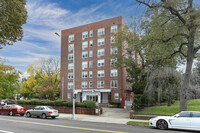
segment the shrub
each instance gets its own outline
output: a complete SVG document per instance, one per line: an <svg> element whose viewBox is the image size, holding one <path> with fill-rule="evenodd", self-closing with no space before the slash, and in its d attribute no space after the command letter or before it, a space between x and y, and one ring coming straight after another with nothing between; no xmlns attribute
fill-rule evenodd
<svg viewBox="0 0 200 133"><path fill-rule="evenodd" d="M41 105L41 101L37 99L33 100L31 100L30 103L32 105Z"/></svg>
<svg viewBox="0 0 200 133"><path fill-rule="evenodd" d="M86 107L85 103L77 103L76 107Z"/></svg>
<svg viewBox="0 0 200 133"><path fill-rule="evenodd" d="M108 105L109 108L117 108L119 106L115 105Z"/></svg>
<svg viewBox="0 0 200 133"><path fill-rule="evenodd" d="M84 105L88 108L95 108L96 107L96 103L93 101L85 100L87 101L82 102L86 104Z"/></svg>
<svg viewBox="0 0 200 133"><path fill-rule="evenodd" d="M65 101L63 100L55 100L54 103L55 106L62 106L62 103Z"/></svg>
<svg viewBox="0 0 200 133"><path fill-rule="evenodd" d="M68 104L68 100L67 103L65 100L62 104L62 106L66 106L67 108Z"/></svg>
<svg viewBox="0 0 200 133"><path fill-rule="evenodd" d="M68 107L73 107L73 101L69 101L68 103Z"/></svg>
<svg viewBox="0 0 200 133"><path fill-rule="evenodd" d="M121 105L121 102L114 101L109 103L112 105L115 105L117 109L118 106L120 109Z"/></svg>

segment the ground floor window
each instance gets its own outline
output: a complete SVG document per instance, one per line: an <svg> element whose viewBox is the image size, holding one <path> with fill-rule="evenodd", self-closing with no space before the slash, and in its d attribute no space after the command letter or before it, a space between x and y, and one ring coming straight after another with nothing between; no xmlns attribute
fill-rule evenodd
<svg viewBox="0 0 200 133"><path fill-rule="evenodd" d="M119 99L119 93L114 93L114 97L116 101L117 100Z"/></svg>
<svg viewBox="0 0 200 133"><path fill-rule="evenodd" d="M86 99L92 101L98 102L98 95L87 95Z"/></svg>

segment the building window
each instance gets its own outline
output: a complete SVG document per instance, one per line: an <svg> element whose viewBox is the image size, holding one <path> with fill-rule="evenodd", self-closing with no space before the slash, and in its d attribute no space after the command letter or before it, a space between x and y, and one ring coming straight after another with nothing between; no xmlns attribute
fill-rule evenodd
<svg viewBox="0 0 200 133"><path fill-rule="evenodd" d="M111 33L116 33L117 31L118 26L117 25L113 25L112 27L111 25Z"/></svg>
<svg viewBox="0 0 200 133"><path fill-rule="evenodd" d="M103 49L98 49L97 53L97 57L100 57L105 55L105 50Z"/></svg>
<svg viewBox="0 0 200 133"><path fill-rule="evenodd" d="M104 75L104 70L98 70L97 72L97 76L98 78L103 77L104 77L105 73Z"/></svg>
<svg viewBox="0 0 200 133"><path fill-rule="evenodd" d="M110 75L112 77L117 77L118 75L118 70L116 69L112 69Z"/></svg>
<svg viewBox="0 0 200 133"><path fill-rule="evenodd" d="M93 76L93 72L91 71L89 71L89 78L92 78Z"/></svg>
<svg viewBox="0 0 200 133"><path fill-rule="evenodd" d="M102 60L98 60L97 62L97 66L100 67L104 66L105 64L104 60L105 61L103 58Z"/></svg>
<svg viewBox="0 0 200 133"><path fill-rule="evenodd" d="M67 98L70 99L71 99L71 93L67 93Z"/></svg>
<svg viewBox="0 0 200 133"><path fill-rule="evenodd" d="M68 54L68 60L72 60L73 58L73 54Z"/></svg>
<svg viewBox="0 0 200 133"><path fill-rule="evenodd" d="M88 82L84 81L82 83L82 88L87 88L87 83Z"/></svg>
<svg viewBox="0 0 200 133"><path fill-rule="evenodd" d="M68 66L68 70L69 70L73 69L73 65L74 67L73 63L69 63Z"/></svg>
<svg viewBox="0 0 200 133"><path fill-rule="evenodd" d="M84 62L82 62L82 69L88 68L88 62L86 61Z"/></svg>
<svg viewBox="0 0 200 133"><path fill-rule="evenodd" d="M93 82L90 81L89 84L89 88L93 88Z"/></svg>
<svg viewBox="0 0 200 133"><path fill-rule="evenodd" d="M118 84L117 80L111 80L110 84L111 88L117 88Z"/></svg>
<svg viewBox="0 0 200 133"><path fill-rule="evenodd" d="M92 68L93 66L93 61L89 61L89 68Z"/></svg>
<svg viewBox="0 0 200 133"><path fill-rule="evenodd" d="M115 100L119 100L119 93L114 93L114 98Z"/></svg>
<svg viewBox="0 0 200 133"><path fill-rule="evenodd" d="M74 48L74 44L69 44L68 47L68 52L71 52Z"/></svg>
<svg viewBox="0 0 200 133"><path fill-rule="evenodd" d="M88 51L84 51L83 53L82 51L82 58L85 59L83 58L88 58Z"/></svg>
<svg viewBox="0 0 200 133"><path fill-rule="evenodd" d="M89 57L93 57L93 51L91 49L89 52Z"/></svg>
<svg viewBox="0 0 200 133"><path fill-rule="evenodd" d="M90 37L93 37L93 30L90 30Z"/></svg>
<svg viewBox="0 0 200 133"><path fill-rule="evenodd" d="M93 45L93 40L90 40L89 46L92 47Z"/></svg>
<svg viewBox="0 0 200 133"><path fill-rule="evenodd" d="M68 79L73 79L73 73L68 73Z"/></svg>
<svg viewBox="0 0 200 133"><path fill-rule="evenodd" d="M73 89L73 82L68 82L68 90Z"/></svg>
<svg viewBox="0 0 200 133"><path fill-rule="evenodd" d="M83 39L88 38L88 31L84 32L82 32L82 40L85 40Z"/></svg>
<svg viewBox="0 0 200 133"><path fill-rule="evenodd" d="M68 36L68 40L69 42L74 41L74 34Z"/></svg>
<svg viewBox="0 0 200 133"><path fill-rule="evenodd" d="M102 28L98 29L98 36L101 36L105 34L105 28Z"/></svg>
<svg viewBox="0 0 200 133"><path fill-rule="evenodd" d="M118 48L117 47L113 47L112 49L111 47L111 54L117 54L118 52Z"/></svg>
<svg viewBox="0 0 200 133"><path fill-rule="evenodd" d="M113 43L115 42L113 35L110 40L112 44Z"/></svg>
<svg viewBox="0 0 200 133"><path fill-rule="evenodd" d="M82 78L88 78L88 73L89 72L86 71L82 72Z"/></svg>
<svg viewBox="0 0 200 133"><path fill-rule="evenodd" d="M82 50L86 49L87 47L88 49L88 41L84 41L86 42L82 42Z"/></svg>
<svg viewBox="0 0 200 133"><path fill-rule="evenodd" d="M115 66L117 63L117 58L114 58L110 60L110 62L111 66Z"/></svg>
<svg viewBox="0 0 200 133"><path fill-rule="evenodd" d="M103 38L99 39L98 40L98 46L101 46L105 44L105 39Z"/></svg>
<svg viewBox="0 0 200 133"><path fill-rule="evenodd" d="M97 81L97 88L104 88L104 81Z"/></svg>

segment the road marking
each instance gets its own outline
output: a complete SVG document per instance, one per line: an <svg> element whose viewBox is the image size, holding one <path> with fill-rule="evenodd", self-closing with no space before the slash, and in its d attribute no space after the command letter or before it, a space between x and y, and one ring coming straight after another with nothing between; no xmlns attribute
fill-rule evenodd
<svg viewBox="0 0 200 133"><path fill-rule="evenodd" d="M0 132L5 133L15 133L13 132L1 130L0 131Z"/></svg>
<svg viewBox="0 0 200 133"><path fill-rule="evenodd" d="M60 127L66 128L77 129L82 130L95 131L102 132L117 133L128 133L126 132L114 131L108 130L94 129L90 128L76 127L71 126L57 125L53 124L41 123L36 122L24 121L17 120L3 119L0 118L0 120L10 121L13 122L26 123L38 125L43 125L47 126ZM13 133L11 132L6 132L9 133Z"/></svg>

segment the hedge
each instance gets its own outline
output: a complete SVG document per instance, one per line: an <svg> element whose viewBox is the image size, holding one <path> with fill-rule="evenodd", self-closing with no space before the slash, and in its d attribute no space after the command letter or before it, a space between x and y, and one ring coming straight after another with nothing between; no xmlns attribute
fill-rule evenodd
<svg viewBox="0 0 200 133"><path fill-rule="evenodd" d="M73 105L73 101L63 100L57 100L53 101L47 100L41 100L35 99L33 100L21 100L15 101L18 103L16 104L25 105L42 105L55 106L59 106L72 107ZM77 107L94 108L99 108L99 107L95 105L97 104L93 101L85 100L87 101L85 101L82 103L76 102L75 105Z"/></svg>

